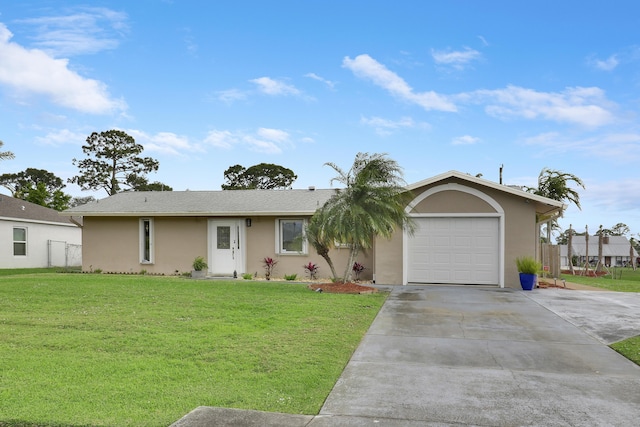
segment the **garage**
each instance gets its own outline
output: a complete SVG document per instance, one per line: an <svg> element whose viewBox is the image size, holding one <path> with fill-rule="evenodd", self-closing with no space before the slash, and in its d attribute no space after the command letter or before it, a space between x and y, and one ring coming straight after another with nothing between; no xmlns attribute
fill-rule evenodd
<svg viewBox="0 0 640 427"><path fill-rule="evenodd" d="M409 283L467 284L500 285L500 222L497 216L471 216L449 217L419 217L415 218L416 229L414 235L408 238L407 247L407 278Z"/></svg>

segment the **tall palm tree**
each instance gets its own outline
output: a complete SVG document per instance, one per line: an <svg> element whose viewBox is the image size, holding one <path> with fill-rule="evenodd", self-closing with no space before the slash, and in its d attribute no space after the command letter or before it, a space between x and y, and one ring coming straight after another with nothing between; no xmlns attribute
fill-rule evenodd
<svg viewBox="0 0 640 427"><path fill-rule="evenodd" d="M318 229L316 233L317 240L326 247L338 242L350 248L348 261L342 279L343 283L350 280L354 261L360 251L371 247L376 236L390 238L397 227L406 227L411 232L415 228L405 210L410 197L404 186L405 182L402 177L402 171L397 162L388 158L386 154L358 153L351 168L346 172L334 163L325 163L337 172L337 176L330 183L338 182L344 186L320 209Z"/></svg>

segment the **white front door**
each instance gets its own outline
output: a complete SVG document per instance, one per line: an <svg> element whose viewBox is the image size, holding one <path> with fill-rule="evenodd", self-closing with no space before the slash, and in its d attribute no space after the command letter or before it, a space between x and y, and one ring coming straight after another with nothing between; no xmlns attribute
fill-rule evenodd
<svg viewBox="0 0 640 427"><path fill-rule="evenodd" d="M235 271L238 275L242 273L244 244L241 238L242 234L241 225L241 221L229 220L210 220L209 225L209 240L210 244L209 257L209 273L215 276L232 276Z"/></svg>

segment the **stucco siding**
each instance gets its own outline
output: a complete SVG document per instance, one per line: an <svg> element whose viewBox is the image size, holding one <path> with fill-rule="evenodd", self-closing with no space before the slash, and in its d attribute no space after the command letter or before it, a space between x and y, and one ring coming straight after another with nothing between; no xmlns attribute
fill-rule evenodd
<svg viewBox="0 0 640 427"><path fill-rule="evenodd" d="M39 223L24 221L0 220L0 268L45 268L49 266L49 241L64 242L70 245L80 245L82 238L82 229L70 225ZM13 245L13 231L14 227L26 229L27 235L26 255L14 256ZM60 260L64 260L64 254L57 254L52 258L53 266L62 267ZM64 250L64 244L56 245L54 250ZM76 254L75 259L80 259ZM72 262L71 266L75 266Z"/></svg>
<svg viewBox="0 0 640 427"><path fill-rule="evenodd" d="M207 219L198 217L194 218L174 218L158 217L153 219L154 223L154 261L153 265L142 264L141 268L145 268L150 272L168 274L179 274L191 271L193 262L198 255L207 259Z"/></svg>
<svg viewBox="0 0 640 427"><path fill-rule="evenodd" d="M251 227L246 227L246 272L253 274L261 278L265 276L263 261L264 257L271 257L278 262L272 275L277 278L282 278L286 275L297 274L299 278L308 277L303 266L311 262L320 266L316 277L330 279L332 274L327 263L315 250L311 245L307 245L307 254L286 254L278 253L276 245L277 239L276 233L278 220L285 218L301 218L308 221L310 217L283 217L253 217ZM349 253L347 248L338 248L330 250L330 256L335 266L337 275L341 276L344 271ZM373 272L371 258L368 253L361 253L356 260L367 267L361 275L361 280L370 280Z"/></svg>
<svg viewBox="0 0 640 427"><path fill-rule="evenodd" d="M487 187L452 178L412 191L415 199L427 196L413 206L409 213L417 215L421 214L450 216L461 215L495 215L502 218L504 226L502 240L504 245L503 274L505 287L520 288L515 258L526 255L534 256L536 244L536 214L534 204L528 203L526 199ZM403 280L403 245L403 233L397 230L391 240L377 239L376 244L376 282L382 284L401 284ZM490 200L497 205L497 209L486 201ZM475 194L484 194L484 200Z"/></svg>
<svg viewBox="0 0 640 427"><path fill-rule="evenodd" d="M402 284L403 278L402 272L403 260L403 234L401 230L396 230L391 239L377 238L375 244L376 253L375 260L375 276L376 284L387 285L393 285Z"/></svg>

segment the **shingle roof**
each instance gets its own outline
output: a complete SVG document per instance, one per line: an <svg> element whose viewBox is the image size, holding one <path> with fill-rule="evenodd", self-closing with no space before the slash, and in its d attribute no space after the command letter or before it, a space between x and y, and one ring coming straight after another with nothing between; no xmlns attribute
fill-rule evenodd
<svg viewBox="0 0 640 427"><path fill-rule="evenodd" d="M0 195L0 218L28 221L33 221L54 223L58 223L68 225L75 225L70 218L62 216L58 211L22 200L5 195Z"/></svg>
<svg viewBox="0 0 640 427"><path fill-rule="evenodd" d="M623 236L608 236L608 243L603 243L603 256L617 256L628 257L630 253L631 247L629 240ZM572 254L578 256L586 256L586 248L587 250L586 240L584 235L576 235L572 237ZM597 257L599 252L599 236L589 236L588 249L589 257ZM560 245L562 257L567 255L567 245ZM637 252L633 249L634 257L638 256Z"/></svg>
<svg viewBox="0 0 640 427"><path fill-rule="evenodd" d="M255 216L288 215L311 215L335 193L334 189L312 190L293 189L295 190L230 190L212 191L124 192L93 202L63 211L67 215L90 216L141 216L145 215L164 216L230 216L251 215Z"/></svg>

